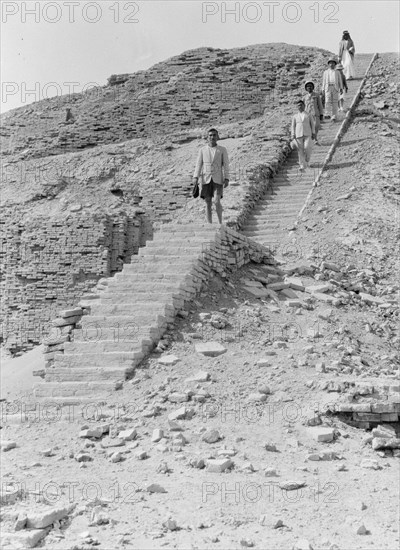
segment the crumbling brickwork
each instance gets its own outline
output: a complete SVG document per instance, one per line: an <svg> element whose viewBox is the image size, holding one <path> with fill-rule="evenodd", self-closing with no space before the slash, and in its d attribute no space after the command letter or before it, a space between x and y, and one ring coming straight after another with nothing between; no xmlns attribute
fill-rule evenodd
<svg viewBox="0 0 400 550"><path fill-rule="evenodd" d="M43 335L47 334L50 319L54 318L59 309L75 304L83 293L95 285L99 278L110 275L121 270L124 262L129 262L132 255L137 254L140 245L144 245L142 230L142 217L139 213L136 217L122 216L115 217L109 216L88 217L84 215L75 215L63 220L37 219L15 223L10 218L3 220L1 235L2 290L3 299L2 314L2 335L7 350L14 353L31 348L40 342Z"/></svg>

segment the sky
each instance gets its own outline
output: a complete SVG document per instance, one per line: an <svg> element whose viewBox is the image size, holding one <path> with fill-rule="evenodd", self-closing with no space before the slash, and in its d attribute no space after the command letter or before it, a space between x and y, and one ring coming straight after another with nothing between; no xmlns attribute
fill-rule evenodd
<svg viewBox="0 0 400 550"><path fill-rule="evenodd" d="M349 31L355 43L356 53L399 52L399 2L395 0L342 0L252 1L150 0L133 2L126 0L52 0L30 1L1 0L1 112L50 97L82 91L97 85L105 85L110 74L132 73L190 49L207 46L217 48L231 48L260 43L278 42L323 48L337 53L343 29Z"/></svg>

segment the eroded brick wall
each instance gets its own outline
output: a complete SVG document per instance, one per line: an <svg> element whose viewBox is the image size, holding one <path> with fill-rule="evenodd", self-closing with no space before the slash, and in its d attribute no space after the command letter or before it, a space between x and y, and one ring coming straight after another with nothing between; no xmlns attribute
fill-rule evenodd
<svg viewBox="0 0 400 550"><path fill-rule="evenodd" d="M11 218L3 220L1 234L1 248L0 252L2 267L1 281L2 289L2 336L6 349L13 354L29 349L41 342L43 335L48 333L50 320L54 318L60 308L65 308L77 303L84 292L92 288L101 277L107 277L122 269L123 264L129 262L132 255L137 254L139 247L144 245L147 238L151 238L151 230L141 214L133 216L122 215L90 217L80 214L62 220L46 219L35 219L17 223L13 222Z"/></svg>

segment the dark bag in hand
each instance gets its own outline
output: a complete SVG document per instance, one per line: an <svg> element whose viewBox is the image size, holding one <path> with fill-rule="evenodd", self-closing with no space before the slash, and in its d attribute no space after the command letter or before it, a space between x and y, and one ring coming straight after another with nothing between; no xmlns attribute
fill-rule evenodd
<svg viewBox="0 0 400 550"><path fill-rule="evenodd" d="M197 198L199 195L199 186L198 182L196 182L192 190L192 194L193 198Z"/></svg>

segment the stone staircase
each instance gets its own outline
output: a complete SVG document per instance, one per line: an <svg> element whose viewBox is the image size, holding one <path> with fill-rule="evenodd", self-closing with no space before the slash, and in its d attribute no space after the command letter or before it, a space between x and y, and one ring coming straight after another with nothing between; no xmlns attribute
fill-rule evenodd
<svg viewBox="0 0 400 550"><path fill-rule="evenodd" d="M332 152L331 148L339 131L343 131L342 116L337 123L325 122L319 134L320 147L314 147L312 163L315 168L302 173L297 168L297 152L292 152L274 179L265 196L253 210L240 234L224 226L208 224L166 224L154 237L122 271L106 281L105 288L90 300L81 302L81 306L90 310L90 314L83 316L79 327L73 331L73 341L65 343L63 351L55 355L54 362L45 368L45 383L38 384L34 390L34 398L66 403L79 403L104 399L105 393L120 388L123 382L155 345L186 303L192 300L207 281L212 270L224 274L227 269L237 269L249 261L273 263L270 250L280 243L294 225L303 206L321 172L321 168ZM356 58L358 74L364 76L371 61L371 55L360 55ZM349 82L347 107L356 95L362 78Z"/></svg>
<svg viewBox="0 0 400 550"><path fill-rule="evenodd" d="M263 261L272 264L267 251L255 243L250 243L246 237L227 227L209 224L169 224L164 226L144 248L115 276L104 281L105 289L89 300L83 299L79 305L90 310L90 314L82 316L79 327L73 330L73 341L64 343L64 350L55 354L53 362L45 368L45 383L38 384L34 389L34 397L67 403L79 403L99 399L104 393L119 389L126 378L133 373L135 368L157 343L177 314L183 309L186 302L190 302L207 281L212 270L224 274L226 269L237 269L249 261Z"/></svg>
<svg viewBox="0 0 400 550"><path fill-rule="evenodd" d="M275 176L272 185L265 196L253 210L242 229L243 234L257 242L279 253L279 246L283 239L296 222L298 215L304 204L318 176L343 121L345 114L339 113L337 122L333 123L329 120L324 121L318 136L321 146L314 146L310 168L304 172L300 172L298 165L298 156L297 151L291 152L282 168ZM345 107L348 108L356 94L373 56L367 54L363 54L356 57L357 79L348 81L348 93L346 98Z"/></svg>

